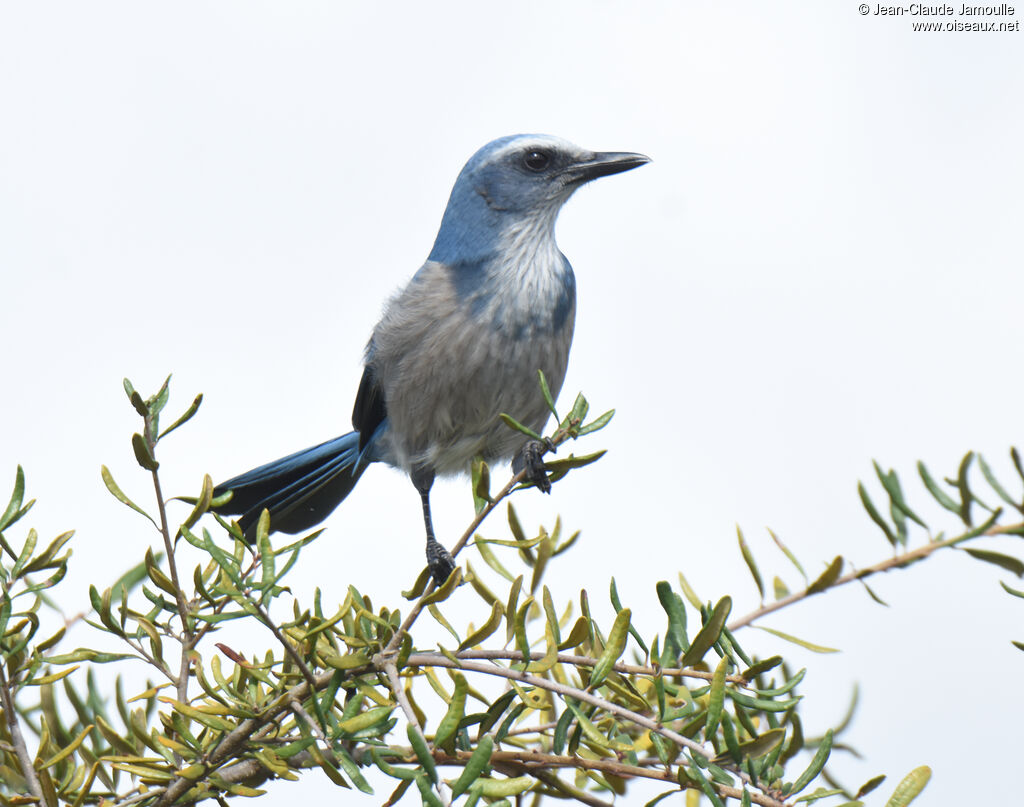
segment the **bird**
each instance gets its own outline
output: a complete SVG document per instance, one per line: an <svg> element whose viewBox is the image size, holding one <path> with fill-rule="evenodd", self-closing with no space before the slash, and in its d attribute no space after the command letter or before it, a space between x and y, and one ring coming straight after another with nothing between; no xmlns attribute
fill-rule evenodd
<svg viewBox="0 0 1024 807"><path fill-rule="evenodd" d="M576 283L573 269L556 244L555 225L560 210L577 189L592 180L636 168L651 160L634 152L593 152L553 135L519 134L499 138L484 145L468 160L455 181L431 252L409 283L389 300L365 348L363 372L352 411L353 431L247 471L214 487L217 513L234 516L245 537L252 541L263 509L269 510L270 530L294 534L318 525L349 495L370 463L382 462L406 472L420 496L426 532L426 555L431 575L440 586L454 569L454 560L434 535L429 498L435 477L466 473L477 456L489 462L509 460L543 491L551 490L541 458L545 447L503 423L503 412L540 434L550 412L537 377L541 370L553 397L559 393L566 372L576 313Z"/></svg>

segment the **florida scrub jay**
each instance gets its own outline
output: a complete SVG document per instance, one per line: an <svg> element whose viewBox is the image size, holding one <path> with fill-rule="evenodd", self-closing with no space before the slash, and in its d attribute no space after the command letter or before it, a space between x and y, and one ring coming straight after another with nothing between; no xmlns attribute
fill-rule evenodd
<svg viewBox="0 0 1024 807"><path fill-rule="evenodd" d="M407 472L421 497L426 528L428 564L435 579L441 584L455 567L450 555L434 538L428 495L436 475L465 473L476 455L490 461L511 458L542 486L548 483L534 445L499 419L505 412L539 433L550 414L537 383L537 370L544 372L552 394L557 396L566 371L575 318L575 280L571 266L556 244L553 227L560 209L578 187L594 179L638 167L650 160L636 153L587 151L552 135L512 135L488 143L469 160L457 178L429 257L405 288L390 300L365 349L365 367L351 416L354 431L241 474L215 487L215 496L232 490L232 500L216 509L223 514L239 515L238 525L251 537L263 508L269 510L271 529L294 534L318 524L348 495L369 463L383 462Z"/></svg>

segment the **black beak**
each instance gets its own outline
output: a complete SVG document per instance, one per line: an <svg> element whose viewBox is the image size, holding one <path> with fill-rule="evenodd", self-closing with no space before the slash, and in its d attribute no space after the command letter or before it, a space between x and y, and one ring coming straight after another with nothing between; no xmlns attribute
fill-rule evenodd
<svg viewBox="0 0 1024 807"><path fill-rule="evenodd" d="M638 153L620 152L597 152L592 155L591 159L575 163L565 169L564 174L570 182L582 184L598 178L626 171L650 162L650 158Z"/></svg>

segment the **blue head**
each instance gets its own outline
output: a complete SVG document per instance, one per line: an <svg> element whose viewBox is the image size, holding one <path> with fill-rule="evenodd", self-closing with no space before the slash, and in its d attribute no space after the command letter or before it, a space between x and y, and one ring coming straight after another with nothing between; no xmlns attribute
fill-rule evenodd
<svg viewBox="0 0 1024 807"><path fill-rule="evenodd" d="M455 264L483 260L493 253L509 230L538 229L551 236L558 211L578 187L594 179L634 168L650 161L647 157L635 153L587 151L563 139L549 135L522 134L503 137L488 143L470 158L456 180L429 260Z"/></svg>

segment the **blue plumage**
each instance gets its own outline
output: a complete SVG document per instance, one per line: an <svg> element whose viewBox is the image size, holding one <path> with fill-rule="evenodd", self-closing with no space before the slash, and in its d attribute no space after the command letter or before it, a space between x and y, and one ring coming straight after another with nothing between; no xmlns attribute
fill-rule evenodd
<svg viewBox="0 0 1024 807"><path fill-rule="evenodd" d="M560 208L579 186L595 178L635 168L649 160L640 154L588 152L562 139L544 135L511 135L488 143L469 160L456 181L429 257L407 286L389 302L366 347L364 373L353 409L353 432L264 465L216 486L215 495L233 490L232 500L218 510L239 516L240 526L250 535L263 509L270 510L272 529L292 533L317 525L349 494L369 462L383 462L407 471L422 499L427 536L427 556L434 577L441 582L453 568L452 558L434 539L428 495L435 475L465 472L476 455L493 461L525 455L526 440L499 421L503 411L540 433L549 414L537 384L537 370L543 371L555 396L564 380L575 317L575 280L571 266L557 246L553 230ZM528 466L541 485L547 484L542 467Z"/></svg>

